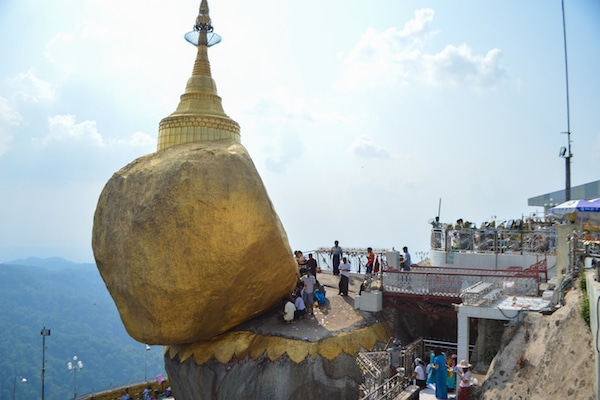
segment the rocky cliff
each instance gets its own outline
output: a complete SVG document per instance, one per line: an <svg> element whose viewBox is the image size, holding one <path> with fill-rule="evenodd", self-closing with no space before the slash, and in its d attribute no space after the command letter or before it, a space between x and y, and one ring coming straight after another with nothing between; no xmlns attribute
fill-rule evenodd
<svg viewBox="0 0 600 400"><path fill-rule="evenodd" d="M505 330L498 355L493 359L483 384L473 392L472 398L487 400L525 399L531 400L566 399L596 399L596 374L592 349L592 333L580 315L581 303L584 299L580 290L572 289L565 294L565 305L550 315L543 315L539 313L527 313L519 325Z"/></svg>

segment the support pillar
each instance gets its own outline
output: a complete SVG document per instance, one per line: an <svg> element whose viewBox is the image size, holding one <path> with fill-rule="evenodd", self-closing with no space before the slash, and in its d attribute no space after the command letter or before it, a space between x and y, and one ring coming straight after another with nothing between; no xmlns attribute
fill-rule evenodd
<svg viewBox="0 0 600 400"><path fill-rule="evenodd" d="M459 311L457 318L458 329L457 342L457 358L458 362L463 359L469 361L469 351L468 353L469 345L469 318L466 314Z"/></svg>
<svg viewBox="0 0 600 400"><path fill-rule="evenodd" d="M574 229L574 225L566 224L556 225L556 271L556 277L558 282L560 282L564 271L568 271L569 265L569 246L568 237L572 233Z"/></svg>

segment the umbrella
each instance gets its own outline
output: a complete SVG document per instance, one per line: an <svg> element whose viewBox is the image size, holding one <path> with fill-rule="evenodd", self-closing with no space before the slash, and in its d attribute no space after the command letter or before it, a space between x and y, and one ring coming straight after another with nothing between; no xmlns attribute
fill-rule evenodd
<svg viewBox="0 0 600 400"><path fill-rule="evenodd" d="M581 213L600 213L600 198L589 200L571 200L558 205L548 210L549 214L559 215L563 215L574 212Z"/></svg>

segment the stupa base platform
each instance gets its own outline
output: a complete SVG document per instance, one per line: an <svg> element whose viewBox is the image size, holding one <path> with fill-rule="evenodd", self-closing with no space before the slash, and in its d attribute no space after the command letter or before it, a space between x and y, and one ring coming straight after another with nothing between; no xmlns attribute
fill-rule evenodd
<svg viewBox="0 0 600 400"><path fill-rule="evenodd" d="M288 399L358 399L361 372L355 360L359 351L384 347L392 333L390 326L383 321L380 314L354 310L352 289L357 287L351 284L351 296L338 296L336 286L338 278L325 274L319 274L317 278L327 286L328 303L314 309L314 317L295 321L291 324L285 324L280 318L279 309L266 313L226 333L204 341L187 345L169 346L165 348L165 367L175 394L178 400ZM353 283L360 283L361 278L352 278Z"/></svg>

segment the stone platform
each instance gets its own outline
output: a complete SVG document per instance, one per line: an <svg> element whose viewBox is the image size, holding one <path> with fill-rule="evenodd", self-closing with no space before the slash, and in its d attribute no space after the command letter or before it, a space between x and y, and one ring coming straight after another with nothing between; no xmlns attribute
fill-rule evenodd
<svg viewBox="0 0 600 400"><path fill-rule="evenodd" d="M355 360L356 356L361 349L371 350L386 343L391 336L391 329L379 313L371 313L354 309L354 298L359 291L362 275L351 276L348 296L337 295L339 277L323 272L316 277L326 287L328 303L314 309L314 316L285 324L282 319L282 307L272 310L236 327L228 332L208 340L190 344L165 347L165 366L177 399L216 399L220 400L268 398L287 399L357 399L361 373Z"/></svg>

